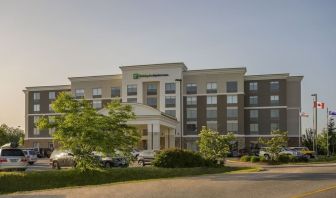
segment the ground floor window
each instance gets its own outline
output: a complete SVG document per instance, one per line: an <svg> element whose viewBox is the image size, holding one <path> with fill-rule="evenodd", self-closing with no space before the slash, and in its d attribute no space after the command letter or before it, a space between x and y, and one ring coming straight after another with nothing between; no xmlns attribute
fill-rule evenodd
<svg viewBox="0 0 336 198"><path fill-rule="evenodd" d="M187 142L187 150L196 151L198 150L197 145L198 144L194 141L192 142Z"/></svg>

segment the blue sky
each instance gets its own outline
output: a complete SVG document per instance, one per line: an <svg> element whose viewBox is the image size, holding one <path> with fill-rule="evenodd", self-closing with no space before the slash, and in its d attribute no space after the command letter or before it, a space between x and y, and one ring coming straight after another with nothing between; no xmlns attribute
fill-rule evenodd
<svg viewBox="0 0 336 198"><path fill-rule="evenodd" d="M305 76L302 85L302 109L311 114L312 98L309 94L317 92L320 100L324 102L332 109L336 110L334 81L336 73L336 1L285 0L273 1L269 0L221 1L162 0L124 1L41 1L33 0L29 1L1 0L0 5L0 88L2 92L0 99L0 123L6 123L12 126L24 126L24 97L22 90L25 86L68 84L67 76L95 75L120 73L118 66L125 65L183 61L191 69L220 68L242 66L247 67L248 74L287 73ZM326 124L326 111L319 110L319 128ZM303 127L311 127L311 117L303 121Z"/></svg>

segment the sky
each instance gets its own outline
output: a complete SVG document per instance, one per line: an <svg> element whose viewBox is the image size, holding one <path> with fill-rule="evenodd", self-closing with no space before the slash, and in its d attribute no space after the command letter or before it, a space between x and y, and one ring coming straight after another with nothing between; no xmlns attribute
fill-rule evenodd
<svg viewBox="0 0 336 198"><path fill-rule="evenodd" d="M237 67L245 66L248 74L290 73L292 75L303 75L302 88L302 109L311 116L303 119L303 128L312 127L312 93L317 93L319 101L325 102L330 109L336 110L336 92L334 79L336 75L336 0L276 0L234 0L230 1L220 0L188 0L146 0L94 1L60 0L56 1L38 0L19 1L15 0L0 0L0 123L5 123L11 126L24 128L24 95L22 90L29 86L69 84L68 77L78 76L101 75L121 73L118 66L171 62L184 62L189 69L199 69ZM326 125L326 110L318 110L319 130Z"/></svg>

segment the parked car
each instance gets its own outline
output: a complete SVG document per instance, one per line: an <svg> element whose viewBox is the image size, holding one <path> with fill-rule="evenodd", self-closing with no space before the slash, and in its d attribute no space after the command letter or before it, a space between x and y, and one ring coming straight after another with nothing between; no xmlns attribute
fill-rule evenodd
<svg viewBox="0 0 336 198"><path fill-rule="evenodd" d="M290 147L290 148L298 151L308 159L313 158L315 158L315 152L310 150L306 147Z"/></svg>
<svg viewBox="0 0 336 198"><path fill-rule="evenodd" d="M27 158L28 162L30 165L34 164L37 160L37 156L36 152L32 149L22 149L23 153L24 153L26 158Z"/></svg>
<svg viewBox="0 0 336 198"><path fill-rule="evenodd" d="M138 161L138 165L142 166L149 165L150 165L153 160L154 160L155 156L157 153L157 151L149 150L144 150L139 153L137 161Z"/></svg>
<svg viewBox="0 0 336 198"><path fill-rule="evenodd" d="M129 165L128 160L124 157L109 157L97 156L96 154L97 159L100 163L102 167L108 168L115 167L128 167Z"/></svg>
<svg viewBox="0 0 336 198"><path fill-rule="evenodd" d="M50 163L49 161L50 166L54 169L59 169L63 167L75 167L76 165L74 158L74 156L71 152L67 151L54 150L51 155L50 158Z"/></svg>
<svg viewBox="0 0 336 198"><path fill-rule="evenodd" d="M300 158L298 157L303 157L302 153L299 152L299 151L292 149L283 147L282 149L281 147L280 155L285 154L294 156ZM269 148L265 147L261 147L263 148L260 148L259 153L259 157L266 157L264 158L268 160L271 159L271 154L266 150Z"/></svg>
<svg viewBox="0 0 336 198"><path fill-rule="evenodd" d="M137 149L133 149L131 153L135 160L136 158L137 160L138 155L139 157L140 152L141 151Z"/></svg>
<svg viewBox="0 0 336 198"><path fill-rule="evenodd" d="M14 170L25 171L27 168L27 159L21 149L17 148L17 145L10 144L6 144L0 148L0 170Z"/></svg>

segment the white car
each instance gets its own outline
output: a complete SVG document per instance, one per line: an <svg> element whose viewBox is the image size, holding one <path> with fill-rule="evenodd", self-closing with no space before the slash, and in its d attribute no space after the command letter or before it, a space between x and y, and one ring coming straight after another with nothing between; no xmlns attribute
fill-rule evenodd
<svg viewBox="0 0 336 198"><path fill-rule="evenodd" d="M281 147L281 150L279 154L281 155L285 154L290 155L297 157L302 157L302 154L298 151L294 149L291 149L283 147L282 149ZM261 149L260 147L259 153L259 157L265 157L265 159L269 160L271 158L271 154L267 151L267 147L262 147Z"/></svg>
<svg viewBox="0 0 336 198"><path fill-rule="evenodd" d="M32 149L22 149L22 150L24 153L27 159L29 164L32 165L37 161L37 153Z"/></svg>
<svg viewBox="0 0 336 198"><path fill-rule="evenodd" d="M27 163L28 161L24 154L22 150L17 148L14 146L9 146L5 145L7 146L2 146L0 149L0 170L14 170L25 171L27 168Z"/></svg>

